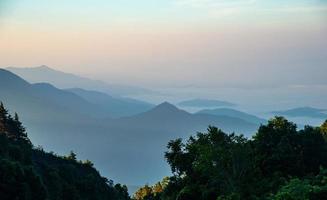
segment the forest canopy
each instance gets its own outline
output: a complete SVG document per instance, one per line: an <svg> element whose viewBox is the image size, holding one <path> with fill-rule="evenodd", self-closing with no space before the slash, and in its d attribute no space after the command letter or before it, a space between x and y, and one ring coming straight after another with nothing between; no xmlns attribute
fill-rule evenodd
<svg viewBox="0 0 327 200"><path fill-rule="evenodd" d="M94 168L92 162L88 160L84 161L80 161L76 159L76 155L73 151L67 156L59 156L52 153L47 153L41 148L34 147L28 138L25 129L22 125L17 114L12 117L1 102L0 107L0 199L3 200L126 200L130 199L127 190L126 186L118 184L114 185L113 181L100 176L99 172Z"/></svg>
<svg viewBox="0 0 327 200"><path fill-rule="evenodd" d="M319 127L305 126L303 130L298 130L295 124L282 117L274 117L265 125L261 125L253 138L248 139L241 135L228 134L215 127L209 127L206 133L199 133L195 136L191 136L185 143L182 139L171 140L167 146L168 150L164 155L171 168L173 176L165 178L165 183L160 191L154 189L159 185L150 186L146 185L138 190L134 195L134 200L230 200L251 199L286 200L327 199L327 127L327 121Z"/></svg>
<svg viewBox="0 0 327 200"><path fill-rule="evenodd" d="M138 190L132 197L136 200L239 200L243 199L284 200L304 200L327 199L327 120L319 127L305 126L302 130L298 130L295 124L282 117L275 117L259 127L257 131L251 139L247 138L242 135L228 134L216 127L209 127L206 133L199 132L185 141L181 138L169 141L165 155L165 159L171 168L172 176L166 177L152 186L146 185ZM102 177L89 160L81 161L77 159L77 155L73 152L66 156L60 156L53 153L47 153L42 148L34 147L28 137L25 129L19 119L18 114L10 115L1 102L0 107L0 199L7 200L16 199L21 200L87 200L91 199L98 200L126 200L130 199L126 186L114 183L106 178Z"/></svg>

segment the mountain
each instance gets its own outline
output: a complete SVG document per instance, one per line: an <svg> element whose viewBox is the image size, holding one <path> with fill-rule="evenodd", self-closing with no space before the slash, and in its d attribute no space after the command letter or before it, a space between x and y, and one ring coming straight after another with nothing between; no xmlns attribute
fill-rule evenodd
<svg viewBox="0 0 327 200"><path fill-rule="evenodd" d="M238 118L226 116L216 116L208 114L192 114L180 109L173 105L166 102L146 111L132 116L117 118L111 118L105 106L114 100L106 94L78 89L62 90L46 83L30 84L18 76L6 70L0 70L0 100L6 104L10 110L20 113L21 119L28 128L29 136L36 146L42 145L46 150L64 154L72 150L79 153L80 159L91 159L103 175L132 186L141 185L147 182L151 183L170 174L169 166L164 160L164 151L168 142L175 138L186 138L190 135L207 129L208 125L217 126L227 132L243 133L249 135L256 130L257 125Z"/></svg>
<svg viewBox="0 0 327 200"><path fill-rule="evenodd" d="M59 120L63 122L67 119L73 120L75 117L82 116L78 118L80 120L84 117L79 113L73 114L72 110L77 110L81 107L84 107L87 103L86 101L76 95L55 88L47 84L42 84L44 83L34 85L29 83L18 76L6 70L0 69L0 100L2 101L12 110L13 108L18 112L24 117L26 116L30 121L44 120L48 119L44 115L50 116L52 120ZM63 105L58 104L58 101L64 102L63 99L67 102ZM82 112L88 112L86 107ZM87 119L86 115L84 119Z"/></svg>
<svg viewBox="0 0 327 200"><path fill-rule="evenodd" d="M209 114L219 116L226 116L233 117L245 120L245 121L250 122L256 124L261 124L266 123L267 120L260 118L254 115L253 115L243 112L234 109L226 108L220 108L216 109L205 109L198 112L196 113L203 114Z"/></svg>
<svg viewBox="0 0 327 200"><path fill-rule="evenodd" d="M94 90L106 93L115 96L124 96L142 94L150 94L154 92L143 88L141 88L132 86L109 84L102 81L94 80L78 76L70 73L66 73L61 71L55 70L47 66L43 65L38 67L26 68L11 67L5 68L8 70L16 74L31 83L47 82L57 87L62 89L73 88L81 88L89 90Z"/></svg>
<svg viewBox="0 0 327 200"><path fill-rule="evenodd" d="M154 177L164 177L171 173L164 159L163 149L166 149L166 144L173 138L185 138L200 131L205 131L209 125L216 126L226 131L230 132L243 133L248 136L254 132L258 126L257 125L238 118L225 116L217 116L206 114L192 114L178 108L170 103L164 102L149 111L133 116L102 122L106 125L108 132L115 136L106 139L102 139L101 143L107 146L111 145L112 149L107 155L107 158L111 160L116 157L120 164L111 163L110 167L114 168L119 177L124 175L130 177L127 179L119 180L119 181L135 185L141 182L133 183L134 179L152 182L156 181ZM133 161L133 173L120 166L127 165Z"/></svg>
<svg viewBox="0 0 327 200"><path fill-rule="evenodd" d="M61 110L63 113L63 119L66 119L71 113L75 118L80 119L84 115L90 117L99 118L118 117L127 116L140 113L148 110L154 106L144 102L126 98L112 97L104 93L89 91L77 88L73 89L63 90L57 88L47 83L39 83L31 84L9 71L0 69L0 84L2 84L0 97L1 100L8 102L8 105L11 109L11 105L16 103L17 107L14 109L23 109L19 112L24 116L26 112L26 108L33 108L35 114L50 113L54 115L59 114ZM25 102L20 100L25 99ZM49 113L44 111L49 110Z"/></svg>
<svg viewBox="0 0 327 200"><path fill-rule="evenodd" d="M201 108L208 107L215 107L230 106L234 106L236 105L230 102L217 100L203 99L192 99L190 100L183 101L178 103L179 106L188 107L197 107Z"/></svg>
<svg viewBox="0 0 327 200"><path fill-rule="evenodd" d="M109 115L116 118L118 117L129 116L141 113L146 111L155 106L152 104L128 98L125 98L113 97L105 93L77 88L73 88L71 89L66 89L66 91L68 91L77 95L81 97L87 101L92 103L95 105L99 106L103 109L109 111L107 112L111 114Z"/></svg>
<svg viewBox="0 0 327 200"><path fill-rule="evenodd" d="M179 128L181 132L192 132L196 131L205 130L209 125L216 126L226 131L233 132L248 134L252 133L257 127L257 125L239 118L228 116L217 116L209 114L204 113L200 113L192 114L180 109L166 101L147 112L142 113L138 115L133 116L119 119L119 122L128 124L131 126L146 127L152 129L159 128L165 130L169 132L174 132L174 128Z"/></svg>
<svg viewBox="0 0 327 200"><path fill-rule="evenodd" d="M321 109L310 107L297 107L299 108L295 108L287 110L278 111L274 111L271 113L278 115L282 115L292 117L305 117L314 118L327 119L327 109Z"/></svg>

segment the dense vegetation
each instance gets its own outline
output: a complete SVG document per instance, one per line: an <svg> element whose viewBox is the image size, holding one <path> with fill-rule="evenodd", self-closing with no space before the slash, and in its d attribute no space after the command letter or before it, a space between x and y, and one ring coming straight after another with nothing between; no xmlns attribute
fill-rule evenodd
<svg viewBox="0 0 327 200"><path fill-rule="evenodd" d="M241 135L227 134L215 127L209 127L207 133L199 133L195 136L191 136L185 143L182 139L173 140L168 143L165 157L174 175L166 178L152 186L147 185L139 189L134 195L134 200L236 200L245 199L282 200L304 200L327 199L327 121L319 127L306 126L303 130L297 130L296 125L282 117L275 117L265 125L261 125L253 138L248 139ZM60 156L46 152L41 148L35 148L28 138L25 130L17 115L11 116L1 103L0 108L0 200L41 200L45 199L54 200L86 200L90 199L99 200L105 199L120 200L130 199L126 187L119 184L114 185L112 181L100 176L99 172L94 168L91 161L80 161L76 159L76 154L72 152L67 156Z"/></svg>
<svg viewBox="0 0 327 200"><path fill-rule="evenodd" d="M170 141L165 156L173 172L173 177L165 178L164 183L160 182L152 187L147 185L139 189L134 196L134 200L230 200L251 199L284 200L327 199L327 144L326 140L327 132L327 121L320 127L313 127L307 126L302 130L298 131L296 125L282 117L275 117L265 125L261 125L254 137L250 139L232 134L227 134L214 127L209 127L208 133L199 133L194 137L190 137L186 144L180 139Z"/></svg>
<svg viewBox="0 0 327 200"><path fill-rule="evenodd" d="M114 185L113 182L101 176L90 161L78 161L75 154L72 151L69 156L59 156L52 153L48 153L39 148L35 148L30 141L24 128L18 118L17 114L13 117L10 115L1 102L0 109L0 200L41 200L45 199L50 200L100 200L104 199L109 200L125 200L130 199L127 191L127 187L119 184Z"/></svg>

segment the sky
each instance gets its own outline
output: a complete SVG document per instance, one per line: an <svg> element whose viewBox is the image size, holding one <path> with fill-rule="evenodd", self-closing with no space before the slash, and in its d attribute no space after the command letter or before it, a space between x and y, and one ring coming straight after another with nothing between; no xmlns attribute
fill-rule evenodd
<svg viewBox="0 0 327 200"><path fill-rule="evenodd" d="M221 88L266 89L280 87L312 87L327 88L327 0L137 0L58 0L54 1L34 0L0 0L0 67L14 66L19 67L28 67L44 65L57 69L113 83L129 84L151 88L186 87Z"/></svg>

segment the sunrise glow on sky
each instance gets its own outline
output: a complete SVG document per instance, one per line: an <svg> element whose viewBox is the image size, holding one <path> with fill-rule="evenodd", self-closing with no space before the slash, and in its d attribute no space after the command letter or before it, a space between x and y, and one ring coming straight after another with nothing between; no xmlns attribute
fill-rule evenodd
<svg viewBox="0 0 327 200"><path fill-rule="evenodd" d="M180 0L144 0L132 1L122 0L118 1L108 0L58 0L54 1L34 0L0 0L0 67L10 66L27 67L46 65L58 69L112 82L121 82L143 86L182 85L241 87L260 85L267 87L278 84L291 85L326 84L327 48L327 1L319 0Z"/></svg>

